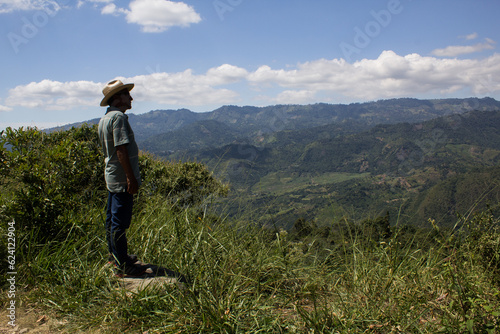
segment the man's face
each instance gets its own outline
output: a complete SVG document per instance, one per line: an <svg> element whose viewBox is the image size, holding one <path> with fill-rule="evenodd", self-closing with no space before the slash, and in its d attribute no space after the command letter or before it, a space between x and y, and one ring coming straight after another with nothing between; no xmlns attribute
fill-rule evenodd
<svg viewBox="0 0 500 334"><path fill-rule="evenodd" d="M129 91L128 90L124 90L120 95L120 107L123 108L124 113L127 110L132 108L132 103L133 99Z"/></svg>

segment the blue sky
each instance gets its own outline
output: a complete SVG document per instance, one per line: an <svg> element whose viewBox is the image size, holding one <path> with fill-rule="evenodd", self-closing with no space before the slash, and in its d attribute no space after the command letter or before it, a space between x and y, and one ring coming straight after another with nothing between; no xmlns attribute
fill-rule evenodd
<svg viewBox="0 0 500 334"><path fill-rule="evenodd" d="M51 127L100 117L106 109L99 106L104 83L116 78L135 83L133 108L130 112L141 114L151 110L185 108L198 112L210 111L226 104L263 106L277 104L350 103L402 97L429 98L482 97L489 96L500 100L500 57L497 44L500 40L500 2L496 0L360 0L352 1L312 0L195 0L177 1L155 0L0 0L0 128L26 126Z"/></svg>

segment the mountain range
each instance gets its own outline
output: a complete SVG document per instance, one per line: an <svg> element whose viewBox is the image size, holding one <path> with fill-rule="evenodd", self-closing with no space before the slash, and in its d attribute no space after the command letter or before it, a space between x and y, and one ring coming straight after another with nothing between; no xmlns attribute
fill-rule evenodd
<svg viewBox="0 0 500 334"><path fill-rule="evenodd" d="M241 106L224 106L209 112L196 113L187 109L169 110L155 110L142 114L136 115L131 111L127 112L129 120L138 141L155 141L155 136L181 129L194 123L200 123L200 127L205 121L215 121L226 125L233 130L238 132L240 138L244 138L286 130L293 130L309 128L328 124L349 122L365 126L372 126L378 124L391 124L403 122L419 122L446 115L460 113L473 110L497 110L500 106L500 102L490 98L483 98L423 100L404 98L363 103L343 104L281 105L263 107ZM55 128L49 130L67 129L84 123L91 124L98 124L99 118Z"/></svg>
<svg viewBox="0 0 500 334"><path fill-rule="evenodd" d="M232 190L228 198L216 203L228 214L264 224L272 224L290 228L298 218L313 220L320 224L346 218L363 219L390 213L392 223L407 223L424 225L430 217L446 225L453 224L459 215L497 203L500 197L497 185L500 181L500 173L497 167L500 160L500 102L490 98L421 100L405 98L353 104L278 105L265 107L237 106L225 106L210 112L195 113L186 109L174 110L156 110L141 115L129 114L129 119L141 149L170 160L196 160L207 164L217 176L230 183ZM85 123L98 123L98 118Z"/></svg>

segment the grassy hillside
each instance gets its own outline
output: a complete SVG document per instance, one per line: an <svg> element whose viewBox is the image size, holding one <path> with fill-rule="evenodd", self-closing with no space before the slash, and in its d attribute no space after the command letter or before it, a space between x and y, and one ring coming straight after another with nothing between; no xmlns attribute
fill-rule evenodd
<svg viewBox="0 0 500 334"><path fill-rule="evenodd" d="M140 157L144 183L136 202L133 222L129 233L130 249L146 262L163 265L190 278L187 284L158 286L131 291L124 290L109 269L102 225L106 195L101 174L102 162L95 129L85 127L48 135L36 130L7 130L0 136L0 179L2 190L0 200L0 224L3 258L8 259L7 242L9 227L15 231L16 297L7 297L10 287L8 262L3 262L1 270L2 292L0 301L4 310L14 299L18 317L28 311L44 321L27 323L18 318L17 323L37 331L72 333L409 333L495 333L500 331L500 238L499 216L493 211L487 210L462 218L454 229L442 228L430 217L428 229L407 225L402 217L392 226L387 215L357 221L346 215L321 226L310 220L299 218L288 231L272 227L262 227L253 220L229 221L209 204L218 196L224 196L227 188L199 163L167 163L148 155ZM276 172L261 180L268 185L282 184L275 192L299 192L311 186L324 187L330 183L361 182L372 176L347 173L290 178ZM465 178L457 178L452 185L464 194L472 187ZM486 183L490 176L481 171L474 176ZM435 199L439 199L441 190L435 190ZM477 193L467 194L473 199Z"/></svg>

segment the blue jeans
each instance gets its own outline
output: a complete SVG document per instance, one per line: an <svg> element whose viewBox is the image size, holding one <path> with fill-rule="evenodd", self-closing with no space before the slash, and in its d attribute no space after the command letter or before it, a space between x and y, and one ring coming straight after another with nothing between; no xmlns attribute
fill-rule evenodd
<svg viewBox="0 0 500 334"><path fill-rule="evenodd" d="M133 201L133 195L127 192L119 193L113 193L109 192L108 198L106 220L106 235L109 251L114 257L118 265L128 264L128 248L127 244L126 231L130 226L132 217Z"/></svg>

